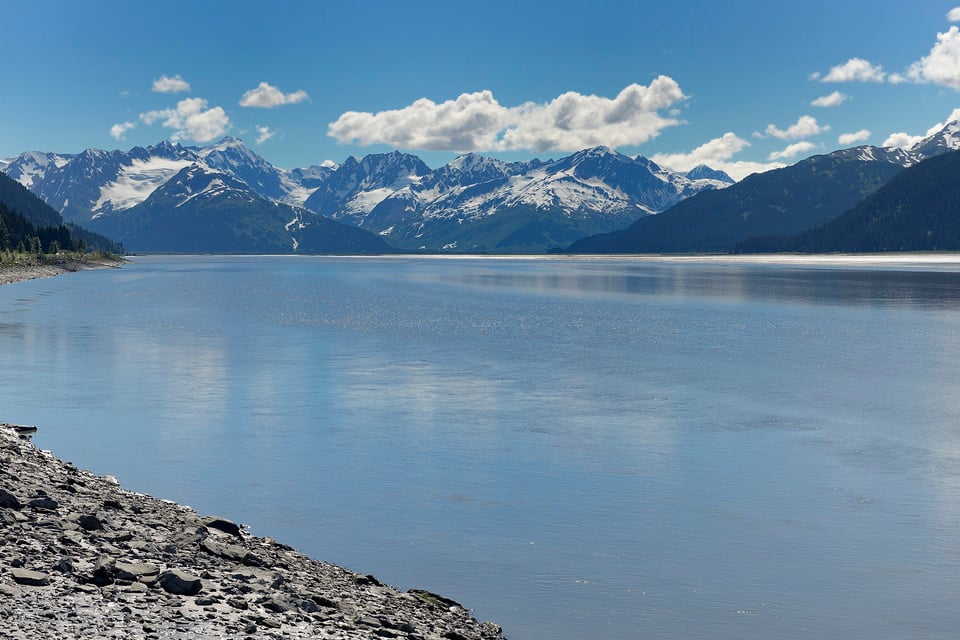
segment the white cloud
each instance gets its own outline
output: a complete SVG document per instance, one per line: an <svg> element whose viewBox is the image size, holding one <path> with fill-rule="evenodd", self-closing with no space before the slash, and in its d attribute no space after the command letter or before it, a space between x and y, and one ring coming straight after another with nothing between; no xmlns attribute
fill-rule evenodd
<svg viewBox="0 0 960 640"><path fill-rule="evenodd" d="M769 155L768 160L773 161L783 160L795 158L797 156L808 152L816 148L816 145L807 141L801 141L796 143L789 145L784 149L777 152L773 152Z"/></svg>
<svg viewBox="0 0 960 640"><path fill-rule="evenodd" d="M837 106L845 102L848 96L838 91L834 91L833 93L816 99L811 102L812 106L828 108Z"/></svg>
<svg viewBox="0 0 960 640"><path fill-rule="evenodd" d="M200 98L189 98L180 101L175 109L154 110L140 114L140 120L149 126L162 119L162 125L175 131L171 137L173 141L189 139L202 143L211 141L223 135L231 126L229 118L220 106L207 109L207 101Z"/></svg>
<svg viewBox="0 0 960 640"><path fill-rule="evenodd" d="M699 165L707 165L712 167L717 163L728 160L734 155L745 148L751 146L749 142L737 136L733 132L728 132L721 137L711 140L688 153L656 154L651 159L658 164L668 167L676 171L688 171Z"/></svg>
<svg viewBox="0 0 960 640"><path fill-rule="evenodd" d="M539 152L548 150L571 151L598 145L614 147L641 144L656 136L664 129L680 123L675 116L662 116L658 111L669 109L686 98L677 83L669 77L660 76L648 85L630 84L614 98L568 92L544 104L528 103L513 107L502 106L489 90L461 94L457 99L437 103L424 97L401 109L374 113L349 111L329 125L328 135L341 142L354 142L364 145L383 143L397 148L459 151L514 150L527 149Z"/></svg>
<svg viewBox="0 0 960 640"><path fill-rule="evenodd" d="M908 149L924 138L924 136L912 136L904 132L892 133L880 146L887 147L896 147L904 149Z"/></svg>
<svg viewBox="0 0 960 640"><path fill-rule="evenodd" d="M272 130L267 126L263 126L257 125L255 128L258 133L258 137L255 144L259 145L274 137L276 134L276 132Z"/></svg>
<svg viewBox="0 0 960 640"><path fill-rule="evenodd" d="M498 134L517 119L511 110L499 104L490 91L461 94L456 100L449 100L438 104L424 97L401 109L375 113L348 111L328 126L328 135L341 142L356 142L362 145L383 143L400 148L434 150L474 151L489 150L496 147Z"/></svg>
<svg viewBox="0 0 960 640"><path fill-rule="evenodd" d="M918 135L911 135L904 132L899 132L891 134L882 144L883 147L898 147L906 149L914 145L925 138L933 135L943 129L949 122L960 121L960 108L955 108L945 121L936 123L927 129L926 134Z"/></svg>
<svg viewBox="0 0 960 640"><path fill-rule="evenodd" d="M947 17L948 21L953 22L960 22L960 6L952 9L947 13Z"/></svg>
<svg viewBox="0 0 960 640"><path fill-rule="evenodd" d="M275 108L274 107L292 104L297 104L310 98L305 91L301 90L286 94L277 88L265 82L261 82L256 88L245 92L241 98L239 105L246 107Z"/></svg>
<svg viewBox="0 0 960 640"><path fill-rule="evenodd" d="M132 122L126 122L115 124L111 127L110 132L111 136L118 140L123 140L126 132L136 127L136 123Z"/></svg>
<svg viewBox="0 0 960 640"><path fill-rule="evenodd" d="M153 82L152 91L162 93L176 93L190 91L190 84L182 79L179 74L172 77L163 75L158 79Z"/></svg>
<svg viewBox="0 0 960 640"><path fill-rule="evenodd" d="M841 134L838 138L838 143L841 145L846 146L865 141L870 137L871 133L868 129L862 129L856 132Z"/></svg>
<svg viewBox="0 0 960 640"><path fill-rule="evenodd" d="M699 165L706 165L724 171L734 179L739 180L753 173L758 173L783 167L783 163L770 163L766 164L742 161L729 161L733 156L749 146L749 142L737 136L733 132L728 132L721 137L711 140L688 153L656 154L651 159L659 165L678 171L688 171Z"/></svg>
<svg viewBox="0 0 960 640"><path fill-rule="evenodd" d="M810 78L824 82L884 82L886 74L880 65L874 65L866 60L859 58L852 58L844 64L832 67L825 77L818 73L812 74Z"/></svg>
<svg viewBox="0 0 960 640"><path fill-rule="evenodd" d="M519 119L516 124L505 131L498 148L510 150L519 149L572 151L596 145L606 145L612 147L641 144L658 135L663 129L680 123L674 118L661 116L657 111L670 107L686 98L677 83L667 76L660 76L647 87L636 84L629 85L613 99L570 92L564 94L545 105L523 105L518 110Z"/></svg>
<svg viewBox="0 0 960 640"><path fill-rule="evenodd" d="M937 42L933 47L930 53L911 65L906 74L909 79L918 82L927 82L951 88L960 92L960 28L953 26L945 33L937 33Z"/></svg>
<svg viewBox="0 0 960 640"><path fill-rule="evenodd" d="M773 124L767 126L765 131L766 135L786 140L791 139L799 139L814 136L830 130L828 125L819 125L816 119L807 115L800 117L796 123L790 126L785 130L780 129Z"/></svg>

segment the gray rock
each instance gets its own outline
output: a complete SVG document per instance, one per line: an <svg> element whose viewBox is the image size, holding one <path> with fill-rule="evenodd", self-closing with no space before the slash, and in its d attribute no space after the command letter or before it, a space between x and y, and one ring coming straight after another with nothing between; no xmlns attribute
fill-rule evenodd
<svg viewBox="0 0 960 640"><path fill-rule="evenodd" d="M49 511L54 511L58 509L59 503L55 500L47 496L41 496L28 501L27 506L33 509Z"/></svg>
<svg viewBox="0 0 960 640"><path fill-rule="evenodd" d="M115 561L111 558L106 556L102 556L98 558L93 571L91 581L98 586L105 586L113 583L116 578Z"/></svg>
<svg viewBox="0 0 960 640"><path fill-rule="evenodd" d="M248 566L263 566L263 561L257 556L244 547L239 545L225 544L209 538L207 538L200 543L200 548L205 551L214 555L241 563Z"/></svg>
<svg viewBox="0 0 960 640"><path fill-rule="evenodd" d="M190 596L198 594L202 589L202 581L199 577L182 570L175 569L164 572L159 578L159 582L162 588L168 593L175 595L185 595Z"/></svg>
<svg viewBox="0 0 960 640"><path fill-rule="evenodd" d="M18 499L11 493L1 488L0 489L0 508L7 509L20 510L23 506Z"/></svg>
<svg viewBox="0 0 960 640"><path fill-rule="evenodd" d="M69 574L73 574L76 570L75 566L72 560L68 558L62 558L58 564L53 567L53 570L57 571L61 573Z"/></svg>
<svg viewBox="0 0 960 640"><path fill-rule="evenodd" d="M47 574L35 571L19 568L10 568L9 571L14 581L18 584L28 586L45 586L49 584L50 578Z"/></svg>
<svg viewBox="0 0 960 640"><path fill-rule="evenodd" d="M92 531L102 530L104 527L102 521L94 515L82 515L77 519L77 523L85 530Z"/></svg>
<svg viewBox="0 0 960 640"><path fill-rule="evenodd" d="M65 545L82 546L83 544L83 537L78 531L65 531L59 538L60 543Z"/></svg>
<svg viewBox="0 0 960 640"><path fill-rule="evenodd" d="M220 531L237 537L241 537L241 529L239 525L229 520L213 516L205 518L203 522L209 528L215 529Z"/></svg>
<svg viewBox="0 0 960 640"><path fill-rule="evenodd" d="M160 572L160 568L154 564L135 562L118 562L114 564L116 579L134 582L139 582L149 585L155 583L159 578Z"/></svg>

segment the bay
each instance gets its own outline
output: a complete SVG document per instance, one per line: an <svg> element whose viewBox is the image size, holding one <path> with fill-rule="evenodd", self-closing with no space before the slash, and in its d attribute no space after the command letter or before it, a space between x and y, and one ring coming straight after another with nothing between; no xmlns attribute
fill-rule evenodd
<svg viewBox="0 0 960 640"><path fill-rule="evenodd" d="M425 588L461 601L515 639L613 638L955 638L960 616L960 262L943 256L820 260L212 257L140 257L121 270L92 271L0 287L0 420L40 425L35 442L82 467L117 476L124 486L247 523L255 535L265 535L403 588Z"/></svg>

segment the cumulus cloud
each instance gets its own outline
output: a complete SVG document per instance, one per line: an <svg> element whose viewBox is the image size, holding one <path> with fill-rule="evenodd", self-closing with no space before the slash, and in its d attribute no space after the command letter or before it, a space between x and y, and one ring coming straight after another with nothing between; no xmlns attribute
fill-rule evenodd
<svg viewBox="0 0 960 640"><path fill-rule="evenodd" d="M678 171L688 171L699 165L706 165L712 168L722 170L736 180L740 180L748 175L783 167L783 163L760 163L741 161L731 161L732 157L747 147L751 146L749 142L737 136L733 132L728 132L721 137L711 140L688 153L656 154L651 159L659 165Z"/></svg>
<svg viewBox="0 0 960 640"><path fill-rule="evenodd" d="M176 93L190 91L190 84L181 78L179 74L172 77L164 75L154 81L152 87L152 91L160 93Z"/></svg>
<svg viewBox="0 0 960 640"><path fill-rule="evenodd" d="M871 133L868 129L862 129L853 133L847 133L839 135L838 140L838 144L846 146L865 141L870 137Z"/></svg>
<svg viewBox="0 0 960 640"><path fill-rule="evenodd" d="M937 33L937 42L931 50L930 54L913 63L907 71L906 77L916 82L931 83L951 88L960 92L960 29L953 25L946 33Z"/></svg>
<svg viewBox="0 0 960 640"><path fill-rule="evenodd" d="M110 130L110 135L117 140L123 140L126 132L136 127L136 123L132 122L124 122L122 123L118 123L113 125Z"/></svg>
<svg viewBox="0 0 960 640"><path fill-rule="evenodd" d="M832 67L825 76L815 72L810 78L824 82L834 83L845 82L883 82L886 78L886 74L880 65L874 65L866 60L854 57L843 64Z"/></svg>
<svg viewBox="0 0 960 640"><path fill-rule="evenodd" d="M766 135L785 140L794 139L799 139L814 136L830 130L829 125L819 125L816 119L808 115L804 115L799 118L797 122L784 130L777 127L773 124L769 124L765 130ZM760 133L757 137L763 137Z"/></svg>
<svg viewBox="0 0 960 640"><path fill-rule="evenodd" d="M562 95L545 105L525 105L519 108L519 118L516 125L507 129L499 146L503 149L531 149L535 151L557 150L572 151L596 145L606 145L612 147L641 144L656 136L664 129L679 123L676 118L660 116L659 110L668 108L686 98L677 83L667 76L660 76L647 87L633 83L621 91L614 99L571 92Z"/></svg>
<svg viewBox="0 0 960 640"><path fill-rule="evenodd" d="M816 148L816 145L808 141L802 141L789 145L781 151L773 152L769 155L768 160L773 161L791 159L801 154L806 153Z"/></svg>
<svg viewBox="0 0 960 640"><path fill-rule="evenodd" d="M887 147L897 147L903 149L908 149L924 138L922 135L912 136L904 132L892 133L880 146Z"/></svg>
<svg viewBox="0 0 960 640"><path fill-rule="evenodd" d="M953 22L960 22L960 6L952 9L947 13L947 17L948 21Z"/></svg>
<svg viewBox="0 0 960 640"><path fill-rule="evenodd" d="M175 109L154 110L140 114L140 120L149 126L161 120L163 126L173 130L172 141L187 140L187 139L202 143L211 141L223 135L231 126L230 119L221 107L207 108L208 104L206 100L199 98L190 98L179 101Z"/></svg>
<svg viewBox="0 0 960 640"><path fill-rule="evenodd" d="M239 104L246 107L272 108L285 105L293 104L297 104L308 99L309 97L306 91L300 90L291 93L285 94L279 89L265 82L261 82L256 88L246 91L241 98Z"/></svg>
<svg viewBox="0 0 960 640"><path fill-rule="evenodd" d="M267 126L263 126L257 125L255 128L258 134L255 144L259 145L262 144L275 136L276 132L272 130Z"/></svg>
<svg viewBox="0 0 960 640"><path fill-rule="evenodd" d="M525 149L538 152L551 150L572 151L599 145L614 147L641 144L656 136L664 129L679 123L675 115L661 115L659 111L669 109L686 98L678 84L668 76L660 76L648 85L630 84L614 98L568 92L544 104L528 103L513 107L501 105L489 90L462 94L454 100L437 103L424 97L403 108L375 113L348 111L328 126L328 135L341 142L353 142L365 145L380 143L399 148L456 151L518 150Z"/></svg>
<svg viewBox="0 0 960 640"><path fill-rule="evenodd" d="M907 149L925 138L933 135L943 129L949 122L960 121L960 108L955 108L944 122L939 122L933 125L923 135L913 135L903 132L892 133L882 144L883 147L897 147Z"/></svg>
<svg viewBox="0 0 960 640"><path fill-rule="evenodd" d="M828 95L817 98L811 102L812 106L828 108L837 106L845 102L848 96L838 91L835 91Z"/></svg>

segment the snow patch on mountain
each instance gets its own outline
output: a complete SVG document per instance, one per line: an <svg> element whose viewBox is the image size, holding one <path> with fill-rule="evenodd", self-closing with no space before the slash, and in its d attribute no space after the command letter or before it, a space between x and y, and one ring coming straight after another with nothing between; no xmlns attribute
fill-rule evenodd
<svg viewBox="0 0 960 640"><path fill-rule="evenodd" d="M123 166L117 179L100 187L100 196L92 208L95 217L107 212L129 209L143 201L155 190L185 167L193 164L188 160L178 160L154 157L144 160L135 160L129 165Z"/></svg>
<svg viewBox="0 0 960 640"><path fill-rule="evenodd" d="M27 151L15 157L4 160L2 170L25 187L30 189L43 180L49 170L62 167L70 160L69 156L63 156L58 154L35 151Z"/></svg>

